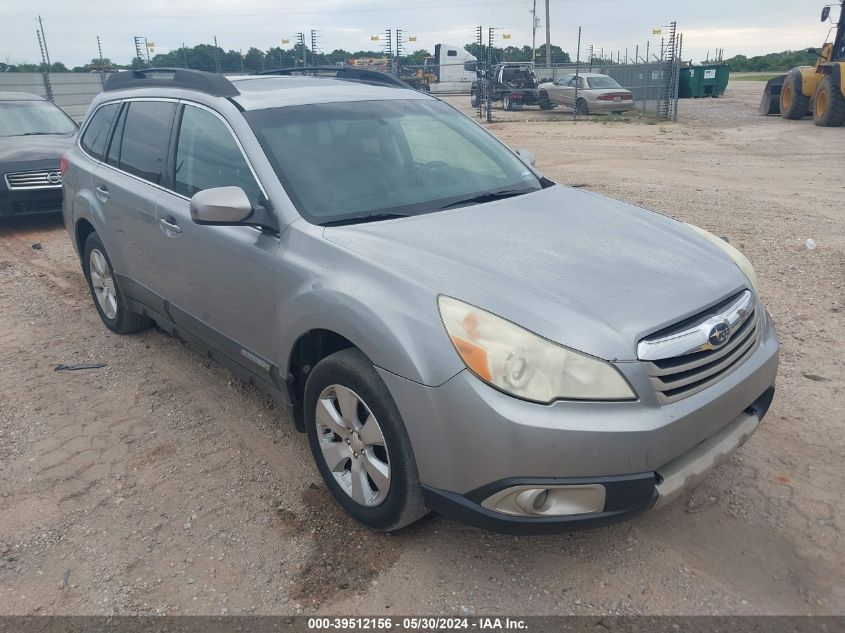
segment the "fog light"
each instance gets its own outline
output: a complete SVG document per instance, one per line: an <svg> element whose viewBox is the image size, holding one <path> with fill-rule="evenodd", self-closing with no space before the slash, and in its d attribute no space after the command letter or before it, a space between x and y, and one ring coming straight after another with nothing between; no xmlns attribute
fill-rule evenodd
<svg viewBox="0 0 845 633"><path fill-rule="evenodd" d="M482 502L482 507L506 514L521 516L561 516L603 512L606 494L605 487L599 484L557 485L544 487L533 485L513 486L492 495Z"/></svg>

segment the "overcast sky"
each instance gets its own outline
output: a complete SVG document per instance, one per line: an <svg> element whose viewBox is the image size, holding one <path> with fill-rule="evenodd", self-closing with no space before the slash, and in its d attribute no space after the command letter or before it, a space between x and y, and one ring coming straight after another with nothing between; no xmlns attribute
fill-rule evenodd
<svg viewBox="0 0 845 633"><path fill-rule="evenodd" d="M246 51L251 44L265 50L300 31L318 30L321 49L327 53L336 48L351 50L375 48L369 36L389 28L399 28L418 39L407 46L432 50L435 43L464 44L474 39L477 25L498 27L513 35L509 43L516 45L531 44L531 0L298 0L147 0L135 3L94 0L3 0L0 4L0 60L13 63L41 61L36 34L38 13L42 16L51 59L71 66L84 64L97 56L96 35L101 37L104 55L119 63L128 63L134 55L133 35L142 35L155 42L157 53L185 44L211 43L215 34L222 48ZM684 38L683 58L700 60L718 47L724 49L726 58L738 53L750 55L820 45L830 27L818 22L824 0L713 0L693 2L610 0L551 0L551 40L575 57L578 25L583 27L582 50L591 44L608 52L629 49L630 56L648 40L659 47L660 35L652 35L652 29L676 19ZM538 0L537 11L543 22L537 33L538 46L545 40L544 0Z"/></svg>

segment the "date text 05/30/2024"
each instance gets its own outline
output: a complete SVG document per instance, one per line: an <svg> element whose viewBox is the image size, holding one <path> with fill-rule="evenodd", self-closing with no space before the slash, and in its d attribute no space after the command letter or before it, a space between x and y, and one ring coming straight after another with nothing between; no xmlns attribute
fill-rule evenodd
<svg viewBox="0 0 845 633"><path fill-rule="evenodd" d="M336 618L316 617L308 619L308 629L316 631L325 630L379 630L383 631L398 630L412 631L417 630L429 631L456 630L481 630L488 631L527 630L528 626L525 620L506 617L479 617L475 618L455 617L405 617L401 618L383 617L342 617Z"/></svg>

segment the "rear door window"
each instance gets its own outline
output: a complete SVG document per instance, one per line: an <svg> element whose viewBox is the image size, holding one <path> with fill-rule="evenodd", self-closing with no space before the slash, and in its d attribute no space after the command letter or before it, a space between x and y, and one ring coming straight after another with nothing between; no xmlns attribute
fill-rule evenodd
<svg viewBox="0 0 845 633"><path fill-rule="evenodd" d="M119 108L119 103L105 105L101 107L96 111L81 138L80 143L82 147L89 155L98 160L103 160L108 138L108 134L113 120Z"/></svg>
<svg viewBox="0 0 845 633"><path fill-rule="evenodd" d="M158 185L163 184L165 162L176 104L171 102L134 101L127 104L128 108L123 113L109 151L108 162L126 172Z"/></svg>
<svg viewBox="0 0 845 633"><path fill-rule="evenodd" d="M241 151L228 127L214 114L204 109L186 105L181 120L176 150L174 188L176 192L190 198L197 192L215 187L236 186L244 190L252 204L256 206L262 202L261 191Z"/></svg>

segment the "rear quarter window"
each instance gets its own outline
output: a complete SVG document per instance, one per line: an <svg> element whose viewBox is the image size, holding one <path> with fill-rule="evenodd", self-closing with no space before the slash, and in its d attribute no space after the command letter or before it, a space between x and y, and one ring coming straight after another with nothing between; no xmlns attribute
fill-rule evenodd
<svg viewBox="0 0 845 633"><path fill-rule="evenodd" d="M85 151L94 158L101 161L104 157L109 131L113 120L119 108L119 103L103 105L95 112L91 120L87 126L80 140L80 144Z"/></svg>

